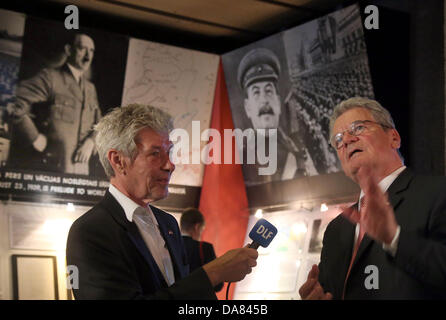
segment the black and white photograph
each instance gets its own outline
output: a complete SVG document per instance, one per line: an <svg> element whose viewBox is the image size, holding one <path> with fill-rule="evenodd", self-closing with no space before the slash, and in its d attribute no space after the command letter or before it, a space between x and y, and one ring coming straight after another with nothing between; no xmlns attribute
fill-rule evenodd
<svg viewBox="0 0 446 320"><path fill-rule="evenodd" d="M353 96L359 96L374 98L373 88L369 68L366 47L360 13L358 6L353 5L282 33L287 58L292 89L286 97L285 104L290 112L291 132L299 132L303 139L303 143L307 147L318 174L324 174L340 171L340 165L336 155L336 150L330 146L329 127L329 121L333 108L342 101Z"/></svg>
<svg viewBox="0 0 446 320"><path fill-rule="evenodd" d="M16 168L34 171L100 177L105 176L95 151L93 127L108 109L120 105L124 78L128 43L127 37L84 28L77 30L65 30L63 23L50 21L29 17L26 22L20 71L14 102L10 104L12 122L11 149L7 164L7 168Z"/></svg>
<svg viewBox="0 0 446 320"><path fill-rule="evenodd" d="M8 158L10 146L10 130L7 117L7 107L8 103L12 102L14 95L19 73L20 61L22 50L22 45L25 23L25 15L7 10L0 10L0 167L4 165Z"/></svg>
<svg viewBox="0 0 446 320"><path fill-rule="evenodd" d="M256 144L245 142L243 154L243 170L247 186L302 177L339 172L341 168L334 149L329 144L329 120L334 106L345 98L357 95L371 98L374 96L368 64L367 54L358 6L351 6L341 10L228 53L222 56L231 107L235 127L244 130L248 128L259 129L277 129L277 169L275 174L267 176L258 175L258 164L246 164L246 154L256 151Z"/></svg>
<svg viewBox="0 0 446 320"><path fill-rule="evenodd" d="M277 156L277 171L271 175L259 175L259 168L268 166L259 163L257 155L255 164L247 163L248 155L256 155L258 142L257 136L249 136L243 143L243 148L241 153L243 166L243 172L246 185L251 185L281 180L288 175L292 177L289 163L293 153L299 153L306 152L299 141L293 141L289 136L289 129L287 125L287 116L284 109L284 99L291 88L283 42L279 34L265 39L248 46L223 55L222 59L233 119L235 128L243 130L251 128L255 130L262 129L268 134L268 129L277 129L277 135L272 139L277 138L277 154L268 156ZM269 148L267 136L265 137L266 153ZM299 161L306 157L302 155L298 157Z"/></svg>

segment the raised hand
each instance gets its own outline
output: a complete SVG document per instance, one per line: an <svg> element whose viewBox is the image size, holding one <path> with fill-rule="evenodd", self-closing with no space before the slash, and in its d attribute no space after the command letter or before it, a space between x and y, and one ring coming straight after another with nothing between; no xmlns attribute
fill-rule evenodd
<svg viewBox="0 0 446 320"><path fill-rule="evenodd" d="M347 208L343 211L342 215L354 223L359 223L362 230L363 230L372 238L382 243L389 244L391 243L396 233L398 226L393 209L389 202L387 194L382 192L378 185L378 183L375 179L370 168L366 167L361 167L357 174L357 179L360 186L364 193L365 201L361 206L359 211L354 207Z"/></svg>
<svg viewBox="0 0 446 320"><path fill-rule="evenodd" d="M324 294L324 291L318 280L319 270L317 265L313 265L308 275L307 280L301 287L299 290L300 295L302 300L332 300L332 294L328 292Z"/></svg>

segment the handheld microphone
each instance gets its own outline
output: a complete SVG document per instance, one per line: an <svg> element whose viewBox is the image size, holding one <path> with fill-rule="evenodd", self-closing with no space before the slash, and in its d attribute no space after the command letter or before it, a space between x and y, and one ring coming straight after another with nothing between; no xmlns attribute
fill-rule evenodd
<svg viewBox="0 0 446 320"><path fill-rule="evenodd" d="M277 234L277 228L275 227L265 219L261 219L257 221L257 222L249 233L249 237L253 240L249 247L257 250L259 246L265 247L266 248L271 242ZM228 300L229 289L231 284L229 281L226 291L226 300Z"/></svg>
<svg viewBox="0 0 446 320"><path fill-rule="evenodd" d="M253 240L249 247L256 249L260 246L267 248L271 242L277 234L277 228L270 223L266 219L261 219L257 221L257 222L249 233L249 237Z"/></svg>

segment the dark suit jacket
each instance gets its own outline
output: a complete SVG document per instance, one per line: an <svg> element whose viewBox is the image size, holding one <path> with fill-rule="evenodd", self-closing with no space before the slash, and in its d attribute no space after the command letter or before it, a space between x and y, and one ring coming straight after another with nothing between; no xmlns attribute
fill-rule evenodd
<svg viewBox="0 0 446 320"><path fill-rule="evenodd" d="M207 242L194 240L191 236L183 236L183 240L185 245L187 256L190 268L190 271L193 271L205 264L217 258L212 244ZM215 287L215 291L220 291L223 287L223 282Z"/></svg>
<svg viewBox="0 0 446 320"><path fill-rule="evenodd" d="M174 217L152 206L150 206L159 224L161 233L166 242L173 264L176 282L172 286L168 287L161 272L139 232L135 223L127 220L124 210L112 195L107 191L103 199L94 207L74 222L69 232L67 244L67 265L76 265L79 271L79 289L73 289L75 299L216 299L215 293L209 280L204 270L200 268L190 274L183 242L177 223Z"/></svg>
<svg viewBox="0 0 446 320"><path fill-rule="evenodd" d="M389 200L394 209L397 222L401 227L398 248L395 257L383 250L382 244L374 241L366 234L361 243L346 285L345 299L446 299L446 177L431 177L414 175L409 169L405 169L397 178L388 189ZM353 249L355 225L340 215L330 223L325 231L321 256L319 280L324 290L332 293L335 299L341 299L345 280ZM365 281L372 273L365 273L365 268L369 265L375 265L378 271L379 289L366 289Z"/></svg>

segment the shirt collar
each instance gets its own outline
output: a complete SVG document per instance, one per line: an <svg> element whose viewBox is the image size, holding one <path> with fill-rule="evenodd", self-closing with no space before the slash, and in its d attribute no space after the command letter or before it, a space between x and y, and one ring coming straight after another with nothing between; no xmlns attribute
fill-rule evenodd
<svg viewBox="0 0 446 320"><path fill-rule="evenodd" d="M135 212L138 208L142 208L146 210L147 213L152 215L154 219L155 224L158 224L157 221L153 215L153 213L148 205L145 207L140 206L128 197L125 195L112 184L110 182L109 191L114 197L122 207L129 222L133 222L133 216Z"/></svg>
<svg viewBox="0 0 446 320"><path fill-rule="evenodd" d="M387 190L390 186L404 169L406 169L406 166L401 166L401 167L397 169L387 176L381 180L378 184L382 192L386 192ZM362 189L360 195L359 199L361 199L364 195L364 193Z"/></svg>
<svg viewBox="0 0 446 320"><path fill-rule="evenodd" d="M83 71L80 70L74 67L68 63L67 62L68 67L73 75L77 83L79 83L81 76L82 78Z"/></svg>

